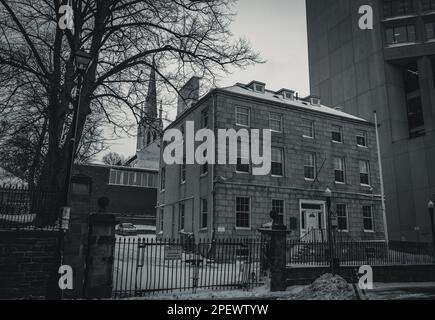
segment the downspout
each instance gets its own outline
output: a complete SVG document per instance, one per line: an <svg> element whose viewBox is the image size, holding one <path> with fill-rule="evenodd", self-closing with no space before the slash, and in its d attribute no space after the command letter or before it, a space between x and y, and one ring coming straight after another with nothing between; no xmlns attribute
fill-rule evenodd
<svg viewBox="0 0 435 320"><path fill-rule="evenodd" d="M380 178L381 198L382 211L383 221L384 226L385 240L388 246L389 239L388 236L388 230L386 213L385 196L384 186L383 175L382 164L381 155L380 142L378 128L377 114L375 110L374 113L374 119L375 125L376 139L378 158L378 162Z"/></svg>

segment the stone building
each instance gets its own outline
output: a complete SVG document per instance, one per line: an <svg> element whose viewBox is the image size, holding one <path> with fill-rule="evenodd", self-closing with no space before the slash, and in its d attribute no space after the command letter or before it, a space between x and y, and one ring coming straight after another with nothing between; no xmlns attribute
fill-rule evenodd
<svg viewBox="0 0 435 320"><path fill-rule="evenodd" d="M373 120L373 111L377 112L379 127L389 238L393 240L412 241L431 241L430 221L427 209L427 203L435 194L435 60L435 0L374 0L370 1L356 0L306 0L307 16L310 80L311 92L320 96L326 105L339 106L346 112L369 120ZM373 9L374 21L373 30L361 30L358 23L361 16L359 12L360 6L369 4Z"/></svg>
<svg viewBox="0 0 435 320"><path fill-rule="evenodd" d="M212 129L217 137L217 129L240 128L272 129L272 170L268 176L252 176L252 166L243 164L240 158L235 165L216 165L181 164L167 165L161 161L157 210L157 232L160 237L176 238L186 233L197 238L208 238L243 237L257 234L257 229L271 221L269 214L272 209L277 212L293 238L322 236L326 227L325 199L324 192L328 186L332 191L332 210L336 213L340 232L349 239L364 240L384 240L383 219L380 198L380 184L374 124L366 120L320 104L320 98L311 96L300 100L292 90L282 89L276 92L267 90L264 83L254 81L247 85L239 84L225 88L214 89L200 99L198 95L189 97L192 101L189 107L179 108L176 120L167 129L176 128L184 132L187 121L194 121L195 132L201 128Z"/></svg>

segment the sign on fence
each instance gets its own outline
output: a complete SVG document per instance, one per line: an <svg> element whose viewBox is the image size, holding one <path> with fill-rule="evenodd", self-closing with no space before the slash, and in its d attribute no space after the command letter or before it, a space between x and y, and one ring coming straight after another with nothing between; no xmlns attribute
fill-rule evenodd
<svg viewBox="0 0 435 320"><path fill-rule="evenodd" d="M182 258L182 251L181 247L177 246L169 246L165 247L164 255L164 259L167 260L181 260Z"/></svg>

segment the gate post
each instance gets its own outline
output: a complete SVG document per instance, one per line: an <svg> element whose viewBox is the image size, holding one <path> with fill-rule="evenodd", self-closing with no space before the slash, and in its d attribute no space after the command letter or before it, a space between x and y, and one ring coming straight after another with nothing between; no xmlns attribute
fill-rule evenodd
<svg viewBox="0 0 435 320"><path fill-rule="evenodd" d="M86 265L84 289L85 298L110 298L112 295L113 279L114 245L115 247L115 231L116 219L114 215L103 213L98 213L90 215L89 227L88 250L86 260Z"/></svg>
<svg viewBox="0 0 435 320"><path fill-rule="evenodd" d="M266 238L269 243L267 244L268 250L267 256L268 260L268 267L270 272L271 280L271 286L270 290L273 292L281 291L285 291L287 286L286 283L286 241L287 233L286 226L279 224L275 223L275 218L271 229L267 229L263 228L258 231L267 236ZM275 215L271 213L271 218Z"/></svg>

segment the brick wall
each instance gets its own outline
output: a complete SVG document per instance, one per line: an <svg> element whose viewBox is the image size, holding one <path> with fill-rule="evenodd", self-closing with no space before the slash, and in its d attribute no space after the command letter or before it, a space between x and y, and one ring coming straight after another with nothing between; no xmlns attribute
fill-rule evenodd
<svg viewBox="0 0 435 320"><path fill-rule="evenodd" d="M91 212L98 212L99 208L98 203L98 198L105 197L109 198L110 202L106 209L107 212L119 214L126 214L147 216L151 216L155 217L155 209L157 198L157 189L153 188L149 188L129 186L110 185L109 182L110 166L92 165L80 165L75 168L76 173L91 177L93 181L92 185L91 202ZM136 171L136 169L126 167L125 170L131 170Z"/></svg>
<svg viewBox="0 0 435 320"><path fill-rule="evenodd" d="M0 299L11 298L43 298L47 296L49 292L50 276L56 275L58 266L57 254L58 232L30 231L2 231L0 234Z"/></svg>

